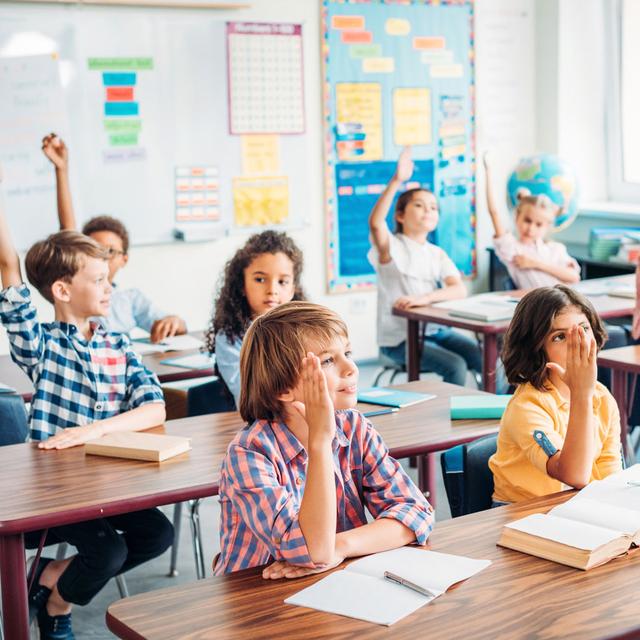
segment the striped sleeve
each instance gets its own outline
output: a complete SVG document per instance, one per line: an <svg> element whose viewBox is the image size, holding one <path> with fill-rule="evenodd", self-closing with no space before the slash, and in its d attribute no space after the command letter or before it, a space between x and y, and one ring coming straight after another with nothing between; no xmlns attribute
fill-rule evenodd
<svg viewBox="0 0 640 640"><path fill-rule="evenodd" d="M39 364L43 357L44 351L44 343L42 327L37 318L36 310L31 300L30 292L25 283L17 287L12 286L0 292L0 321L6 329L9 340L12 359L33 378L32 373L34 367Z"/></svg>
<svg viewBox="0 0 640 640"><path fill-rule="evenodd" d="M164 396L159 382L157 376L146 368L142 363L139 356L135 352L131 346L128 337L122 334L121 338L123 342L122 347L126 355L126 371L127 391L126 396L129 410L151 403L164 402Z"/></svg>
<svg viewBox="0 0 640 640"><path fill-rule="evenodd" d="M274 559L305 567L314 567L298 520L299 506L296 499L289 490L278 481L276 470L272 462L262 453L237 444L231 444L227 457L227 468L231 499L244 523L267 548ZM251 553L251 549L244 552Z"/></svg>
<svg viewBox="0 0 640 640"><path fill-rule="evenodd" d="M414 532L418 544L425 545L434 524L434 516L433 509L424 496L408 476L397 461L390 455L385 443L369 421L361 417L364 432L362 443L363 475L363 487L366 504L374 518L391 518L397 520Z"/></svg>

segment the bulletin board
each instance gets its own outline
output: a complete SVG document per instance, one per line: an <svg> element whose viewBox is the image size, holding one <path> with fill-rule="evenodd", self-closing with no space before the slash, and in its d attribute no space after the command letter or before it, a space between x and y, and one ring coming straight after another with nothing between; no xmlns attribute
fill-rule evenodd
<svg viewBox="0 0 640 640"><path fill-rule="evenodd" d="M288 229L304 226L306 149L302 25L227 20L208 10L37 5L0 4L0 161L4 169L3 199L16 244L21 250L57 229L54 169L40 150L41 138L51 130L61 135L69 147L72 195L79 223L103 213L120 218L128 227L133 245L171 241L179 231L184 239L211 239L230 232L257 231L266 227Z"/></svg>
<svg viewBox="0 0 640 640"><path fill-rule="evenodd" d="M322 53L324 76L324 138L325 142L328 288L331 293L369 287L375 283L375 273L366 256L370 247L368 217L377 199L394 173L396 161L404 146L411 145L416 170L405 188L422 187L432 190L439 201L440 221L430 240L443 248L465 275L475 276L475 204L474 55L473 0L411 0L401 3L390 0L324 0L322 20ZM391 213L388 219L390 227L395 228Z"/></svg>

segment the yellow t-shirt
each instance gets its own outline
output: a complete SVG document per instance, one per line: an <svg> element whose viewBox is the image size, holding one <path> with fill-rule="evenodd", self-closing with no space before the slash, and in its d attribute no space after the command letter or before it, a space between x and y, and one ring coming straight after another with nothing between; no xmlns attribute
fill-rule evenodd
<svg viewBox="0 0 640 640"><path fill-rule="evenodd" d="M497 501L515 502L560 491L566 488L564 484L548 475L546 468L547 462L554 449L562 449L569 419L569 402L563 398L557 388L547 381L548 391L539 391L529 383L520 385L508 405L502 418L497 444L497 451L488 461L494 477L494 490L493 499ZM590 480L601 479L621 469L620 416L615 400L603 384L597 383L593 400L593 411L595 422L596 451Z"/></svg>

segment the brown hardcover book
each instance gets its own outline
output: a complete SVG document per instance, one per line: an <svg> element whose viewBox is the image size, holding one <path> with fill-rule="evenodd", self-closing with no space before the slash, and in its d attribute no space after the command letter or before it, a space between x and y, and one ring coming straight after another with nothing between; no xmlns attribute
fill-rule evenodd
<svg viewBox="0 0 640 640"><path fill-rule="evenodd" d="M160 462L190 450L190 439L183 437L141 432L120 432L106 435L96 440L88 441L85 445L85 452L89 454L149 461Z"/></svg>

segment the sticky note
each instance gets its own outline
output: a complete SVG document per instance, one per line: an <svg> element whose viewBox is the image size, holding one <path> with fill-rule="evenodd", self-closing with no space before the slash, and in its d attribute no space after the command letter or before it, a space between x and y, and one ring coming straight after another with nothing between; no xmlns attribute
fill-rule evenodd
<svg viewBox="0 0 640 640"><path fill-rule="evenodd" d="M432 64L429 68L430 76L433 78L458 78L463 76L463 64Z"/></svg>
<svg viewBox="0 0 640 640"><path fill-rule="evenodd" d="M395 66L395 59L390 57L379 57L377 58L364 58L362 61L362 71L365 73L393 73Z"/></svg>
<svg viewBox="0 0 640 640"><path fill-rule="evenodd" d="M409 21L405 19L397 18L388 18L385 23L385 30L387 34L397 36L401 36L409 34L411 30L411 26Z"/></svg>
<svg viewBox="0 0 640 640"><path fill-rule="evenodd" d="M426 88L396 88L393 93L394 139L394 143L399 146L425 144L430 144L432 140L431 121L431 97L430 90Z"/></svg>
<svg viewBox="0 0 640 640"><path fill-rule="evenodd" d="M445 44L445 38L441 36L417 36L413 38L413 49L444 49L446 45Z"/></svg>
<svg viewBox="0 0 640 640"><path fill-rule="evenodd" d="M331 21L331 25L333 29L346 30L344 29L355 30L361 30L365 28L365 20L364 16L352 15L333 15Z"/></svg>

